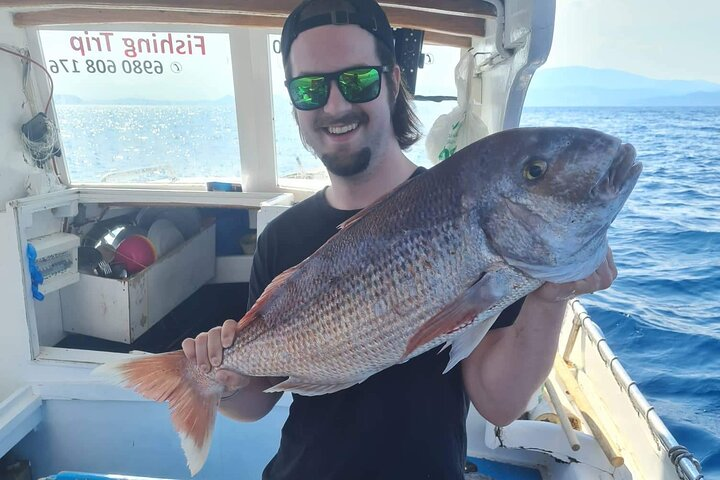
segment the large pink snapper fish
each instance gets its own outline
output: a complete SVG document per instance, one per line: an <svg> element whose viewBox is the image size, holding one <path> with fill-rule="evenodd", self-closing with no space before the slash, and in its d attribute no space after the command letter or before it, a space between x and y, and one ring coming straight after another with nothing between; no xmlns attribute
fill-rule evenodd
<svg viewBox="0 0 720 480"><path fill-rule="evenodd" d="M167 401L193 476L205 463L223 385L214 380L217 369L227 369L249 376L288 377L267 392L288 391L306 395L321 395L353 386L384 369L410 359L441 344L452 347L446 372L473 351L502 310L546 281L561 283L587 278L599 267L607 252L607 231L637 182L643 166L635 160L635 149L611 136L593 130L569 128L532 128L503 131L471 144L443 162L408 181L340 226L340 231L309 258L275 278L248 313L239 321L235 343L224 351L222 365L205 374L180 351L135 358L99 367L96 371L152 400Z"/></svg>

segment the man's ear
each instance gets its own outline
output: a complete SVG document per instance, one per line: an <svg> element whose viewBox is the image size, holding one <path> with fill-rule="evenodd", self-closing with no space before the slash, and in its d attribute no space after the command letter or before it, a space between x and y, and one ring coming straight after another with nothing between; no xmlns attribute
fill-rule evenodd
<svg viewBox="0 0 720 480"><path fill-rule="evenodd" d="M400 67L396 64L394 65L392 74L394 90L394 102L397 101L397 97L400 91L401 73Z"/></svg>

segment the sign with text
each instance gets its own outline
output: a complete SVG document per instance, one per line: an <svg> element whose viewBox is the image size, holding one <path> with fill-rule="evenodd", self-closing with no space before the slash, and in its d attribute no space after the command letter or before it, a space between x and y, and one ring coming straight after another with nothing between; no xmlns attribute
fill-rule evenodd
<svg viewBox="0 0 720 480"><path fill-rule="evenodd" d="M155 32L94 31L68 31L47 30L39 32L47 68L53 75L57 93L66 99L70 98L86 102L111 102L125 99L168 102L205 101L215 101L233 95L232 68L228 35L219 33Z"/></svg>

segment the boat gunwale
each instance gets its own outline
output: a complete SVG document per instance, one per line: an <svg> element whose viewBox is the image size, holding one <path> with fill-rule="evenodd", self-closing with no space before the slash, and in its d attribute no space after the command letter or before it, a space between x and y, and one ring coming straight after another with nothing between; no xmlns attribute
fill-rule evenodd
<svg viewBox="0 0 720 480"><path fill-rule="evenodd" d="M597 353L619 388L625 393L630 404L638 415L643 418L651 435L658 445L667 455L669 460L675 467L679 478L687 480L702 480L704 477L701 471L700 463L695 456L679 443L671 433L655 409L641 391L636 383L622 365L618 356L614 354L600 328L591 318L578 298L574 298L570 303L572 315L573 326L579 326L593 346L597 349ZM571 335L567 344L563 350L567 353L562 357L567 364L568 354L571 350L576 339ZM559 354L562 346L558 347ZM672 452L679 451L679 455Z"/></svg>

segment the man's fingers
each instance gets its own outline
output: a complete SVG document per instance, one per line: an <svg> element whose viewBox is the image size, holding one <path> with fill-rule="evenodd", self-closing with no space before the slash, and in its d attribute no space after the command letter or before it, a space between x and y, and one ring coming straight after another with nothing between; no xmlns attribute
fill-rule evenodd
<svg viewBox="0 0 720 480"><path fill-rule="evenodd" d="M617 276L617 270L611 250L609 247L605 259L595 272L583 279L562 284L546 283L539 289L541 298L551 301L556 301L567 300L575 296L590 293L609 288Z"/></svg>
<svg viewBox="0 0 720 480"><path fill-rule="evenodd" d="M595 272L591 276L581 280L575 282L573 289L575 295L579 295L592 292L593 290L592 286L593 286L596 276Z"/></svg>
<svg viewBox="0 0 720 480"><path fill-rule="evenodd" d="M606 259L594 273L585 279L577 281L575 284L575 290L577 294L591 293L609 288L615 279L617 274L611 259L610 260Z"/></svg>
<svg viewBox="0 0 720 480"><path fill-rule="evenodd" d="M609 266L612 273L612 278L613 280L617 278L618 273L617 269L612 252L613 251L609 248L608 247L607 261Z"/></svg>
<svg viewBox="0 0 720 480"><path fill-rule="evenodd" d="M194 339L186 338L181 345L183 351L187 358L193 362L196 362L195 342Z"/></svg>
<svg viewBox="0 0 720 480"><path fill-rule="evenodd" d="M208 356L208 334L204 332L198 335L195 340L196 361L199 368L207 374L210 370L210 364Z"/></svg>
<svg viewBox="0 0 720 480"><path fill-rule="evenodd" d="M605 289L609 287L612 283L614 279L614 276L611 268L608 262L604 262L599 272L600 282L597 289Z"/></svg>
<svg viewBox="0 0 720 480"><path fill-rule="evenodd" d="M235 320L229 319L223 323L221 331L221 342L223 348L228 348L231 346L235 339L237 323Z"/></svg>
<svg viewBox="0 0 720 480"><path fill-rule="evenodd" d="M215 327L208 332L208 356L211 364L215 367L219 366L222 362L223 356L223 348L221 342L221 331L220 327Z"/></svg>
<svg viewBox="0 0 720 480"><path fill-rule="evenodd" d="M183 352L188 359L196 363L199 368L206 373L210 371L213 366L216 367L222 365L223 355L223 350L231 346L235 339L235 333L237 322L233 320L226 320L222 327L215 327L207 332L200 333L195 339L190 338L184 339L181 345Z"/></svg>

